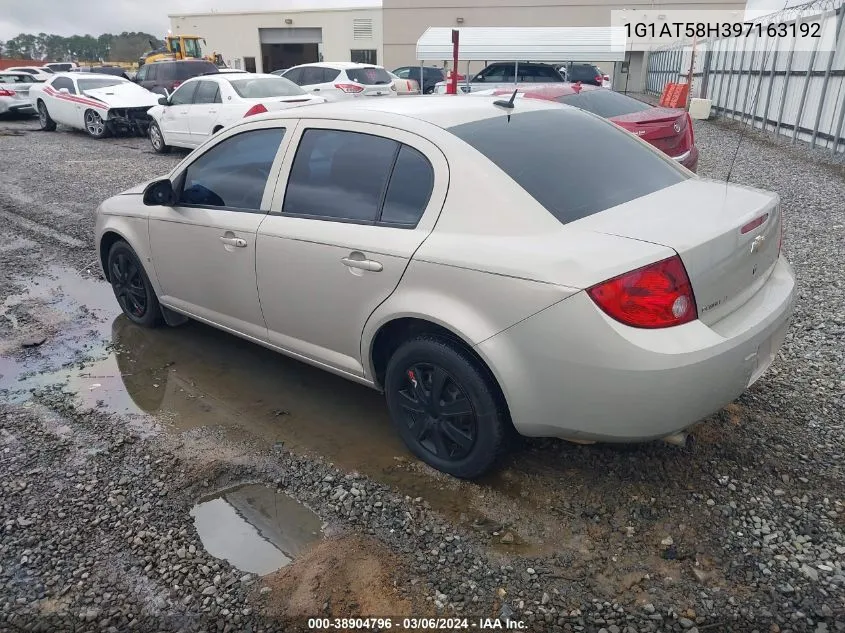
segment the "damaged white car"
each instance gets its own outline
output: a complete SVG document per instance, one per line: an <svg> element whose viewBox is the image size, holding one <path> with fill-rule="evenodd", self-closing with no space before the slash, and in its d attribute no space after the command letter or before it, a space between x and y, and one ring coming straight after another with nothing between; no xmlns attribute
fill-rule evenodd
<svg viewBox="0 0 845 633"><path fill-rule="evenodd" d="M115 75L87 74L58 74L42 84L35 84L30 88L29 99L39 116L41 128L48 131L55 130L57 124L84 130L93 138L102 138L116 132L127 131L146 136L150 120L147 111L158 102L159 96L132 82Z"/></svg>

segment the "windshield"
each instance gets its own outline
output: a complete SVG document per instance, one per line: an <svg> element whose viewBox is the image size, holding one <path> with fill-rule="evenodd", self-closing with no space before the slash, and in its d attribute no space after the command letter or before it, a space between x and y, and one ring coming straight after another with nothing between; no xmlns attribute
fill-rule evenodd
<svg viewBox="0 0 845 633"><path fill-rule="evenodd" d="M368 67L364 68L347 69L346 73L350 80L357 83L367 85L380 85L391 84L392 80L388 74L383 68L373 67Z"/></svg>
<svg viewBox="0 0 845 633"><path fill-rule="evenodd" d="M193 40L185 39L184 42L184 48L185 46L184 54L188 57L193 57L198 58L202 57L201 48L198 40Z"/></svg>
<svg viewBox="0 0 845 633"><path fill-rule="evenodd" d="M82 91L104 88L128 82L124 79L115 77L116 78L81 78L77 80L79 90Z"/></svg>
<svg viewBox="0 0 845 633"><path fill-rule="evenodd" d="M282 77L260 77L256 78L230 79L230 83L235 91L240 97L250 99L254 98L283 97L301 95L306 94L304 90L289 80Z"/></svg>
<svg viewBox="0 0 845 633"><path fill-rule="evenodd" d="M653 109L650 105L622 94L604 89L598 90L585 90L578 94L565 95L557 98L558 102L580 108L606 118L614 117Z"/></svg>
<svg viewBox="0 0 845 633"><path fill-rule="evenodd" d="M572 108L553 109L493 117L451 127L450 131L485 156L531 195L563 224L580 219L684 181L687 177L679 168L630 134L601 119Z"/></svg>

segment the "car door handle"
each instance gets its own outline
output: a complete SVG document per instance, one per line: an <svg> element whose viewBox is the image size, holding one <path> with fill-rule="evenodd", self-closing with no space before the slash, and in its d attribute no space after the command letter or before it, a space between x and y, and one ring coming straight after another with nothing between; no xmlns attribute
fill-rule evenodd
<svg viewBox="0 0 845 633"><path fill-rule="evenodd" d="M379 272L383 270L383 265L379 262L373 260L363 259L354 259L350 257L341 258L341 262L346 266L350 268L364 270L372 272Z"/></svg>
<svg viewBox="0 0 845 633"><path fill-rule="evenodd" d="M219 239L224 245L237 247L240 248L245 248L247 245L246 239L238 238L221 236Z"/></svg>
<svg viewBox="0 0 845 633"><path fill-rule="evenodd" d="M317 92L321 90L320 88L314 88L310 91L315 92Z"/></svg>

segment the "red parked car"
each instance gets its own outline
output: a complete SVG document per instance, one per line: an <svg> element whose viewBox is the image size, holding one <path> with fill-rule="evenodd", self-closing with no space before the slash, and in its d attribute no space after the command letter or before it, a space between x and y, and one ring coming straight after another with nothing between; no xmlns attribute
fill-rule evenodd
<svg viewBox="0 0 845 633"><path fill-rule="evenodd" d="M580 108L606 118L643 139L695 173L697 167L699 153L695 143L692 122L687 112L682 109L655 107L617 92L601 87L577 83L556 83L533 86L517 86L522 97L550 100ZM510 95L514 90L498 89L492 94L499 95Z"/></svg>

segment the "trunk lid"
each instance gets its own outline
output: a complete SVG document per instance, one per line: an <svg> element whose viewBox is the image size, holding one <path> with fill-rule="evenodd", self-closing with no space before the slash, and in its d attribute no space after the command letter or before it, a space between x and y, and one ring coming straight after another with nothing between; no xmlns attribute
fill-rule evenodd
<svg viewBox="0 0 845 633"><path fill-rule="evenodd" d="M644 111L611 117L610 120L656 147L671 157L677 157L690 150L692 145L691 132L688 128L689 124L686 111L678 109L662 108L654 108Z"/></svg>
<svg viewBox="0 0 845 633"><path fill-rule="evenodd" d="M700 320L708 324L713 324L739 308L763 286L770 275L780 254L780 231L782 222L779 197L773 193L727 183L694 178L572 223L580 228L657 244L672 248L680 255L692 284Z"/></svg>

